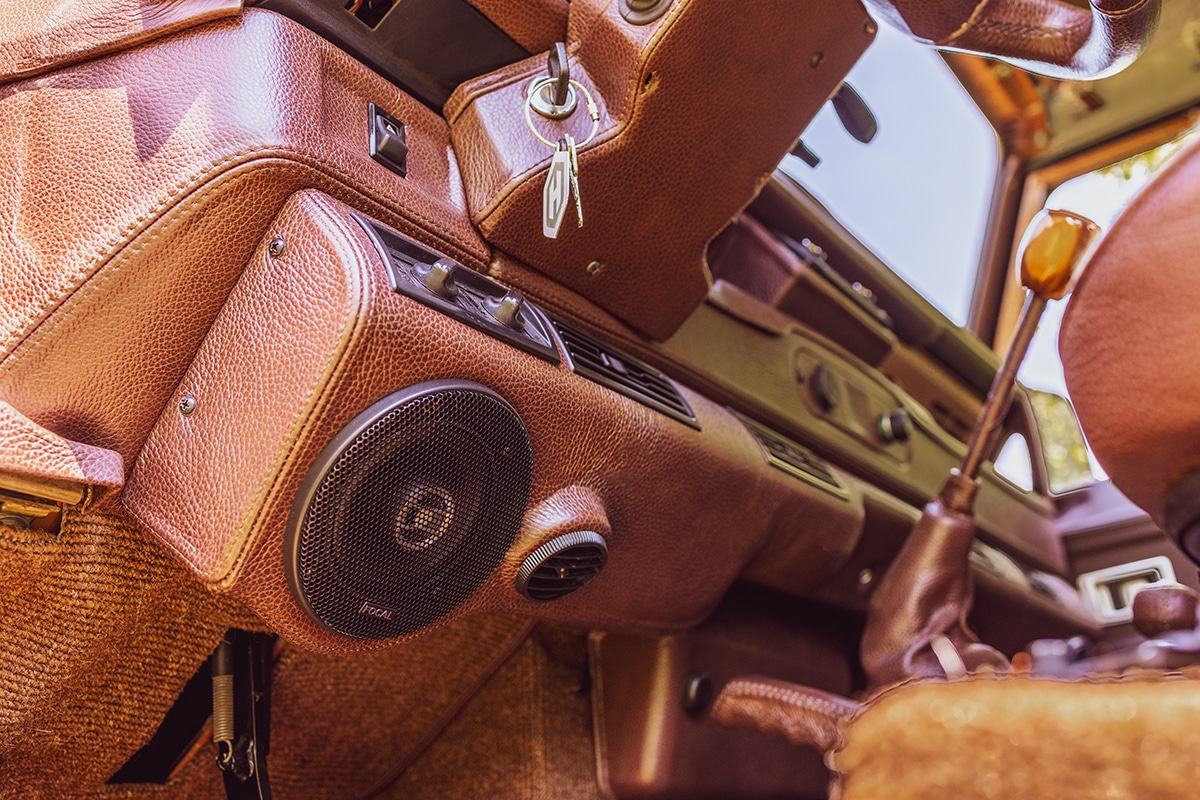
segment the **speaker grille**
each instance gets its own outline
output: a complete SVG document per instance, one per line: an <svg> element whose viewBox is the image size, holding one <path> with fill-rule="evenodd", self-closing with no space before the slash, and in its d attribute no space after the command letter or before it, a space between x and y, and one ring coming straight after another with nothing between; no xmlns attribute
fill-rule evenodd
<svg viewBox="0 0 1200 800"><path fill-rule="evenodd" d="M485 387L464 382L438 382L416 386L389 396L358 416L328 445L312 468L297 499L288 533L287 562L289 583L298 600L315 619L334 632L359 638L378 639L411 633L439 619L470 596L494 570L512 544L527 505L532 475L531 450L523 424L508 404Z"/></svg>

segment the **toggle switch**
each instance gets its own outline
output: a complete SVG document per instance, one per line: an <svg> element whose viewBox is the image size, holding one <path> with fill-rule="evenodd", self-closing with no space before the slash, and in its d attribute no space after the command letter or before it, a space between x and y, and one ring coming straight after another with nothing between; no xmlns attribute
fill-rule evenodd
<svg viewBox="0 0 1200 800"><path fill-rule="evenodd" d="M460 266L456 262L448 258L442 257L431 264L417 263L413 268L415 275L422 285L431 292L447 300L455 298L458 293L458 288L454 283L454 275Z"/></svg>
<svg viewBox="0 0 1200 800"><path fill-rule="evenodd" d="M499 323L509 328L519 330L524 327L524 322L521 318L520 313L525 302L523 297L518 293L510 291L500 298L489 298L484 302L488 313Z"/></svg>

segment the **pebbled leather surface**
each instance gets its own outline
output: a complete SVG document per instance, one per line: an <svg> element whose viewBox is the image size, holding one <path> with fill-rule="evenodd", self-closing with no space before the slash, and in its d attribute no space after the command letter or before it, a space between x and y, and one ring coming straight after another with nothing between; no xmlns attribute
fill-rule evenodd
<svg viewBox="0 0 1200 800"><path fill-rule="evenodd" d="M58 66L129 47L193 26L216 19L236 16L242 9L242 0L75 0L66 3L47 0L35 0L31 2L9 2L0 7L0 83L37 74Z"/></svg>
<svg viewBox="0 0 1200 800"><path fill-rule="evenodd" d="M542 187L552 151L532 137L522 113L527 79L544 72L544 58L536 57L460 86L444 108L460 160L472 218L488 242L554 278L654 339L665 340L702 298L709 284L704 255L708 243L754 195L872 38L863 28L868 16L856 0L829 0L800 4L777 0L749 4L725 0L678 0L664 17L646 26L631 26L620 17L618 3L578 0L571 4L568 43L572 78L588 87L600 107L598 136L579 151L579 179L586 224L579 229L568 216L556 241L541 234ZM592 125L582 110L560 124L535 118L535 124L552 140L569 131L582 142ZM594 260L604 264L600 274L589 277L585 267ZM823 54L817 68L809 66L816 52Z"/></svg>
<svg viewBox="0 0 1200 800"><path fill-rule="evenodd" d="M1200 464L1200 409L1195 400L1200 381L1200 364L1192 344L1200 340L1197 287L1194 276L1197 235L1194 210L1200 205L1200 142L1193 142L1164 166L1129 203L1098 244L1069 302L1059 334L1059 349L1071 398L1092 449L1115 485L1163 526L1163 499L1173 483Z"/></svg>
<svg viewBox="0 0 1200 800"><path fill-rule="evenodd" d="M320 450L356 413L400 387L438 378L467 379L492 387L513 406L527 426L535 457L530 511L510 553L481 589L439 624L470 613L504 612L606 629L652 631L682 629L704 618L770 536L796 536L794 521L827 513L831 498L780 488L750 434L727 411L684 389L704 429L701 433L574 374L564 365L550 365L391 291L379 257L344 205L311 190L292 198L274 227L289 243L277 266L256 259L207 339L180 390L195 392L201 406L183 425L169 407L138 460L125 493L125 504L212 586L242 599L288 640L307 648L336 653L382 648L401 640L366 642L334 636L309 619L291 597L283 575L283 533L298 486ZM579 593L551 604L527 602L513 586L523 556L562 531L592 527L606 535L611 553L604 573ZM308 288L268 277L280 268L308 276ZM811 553L842 549L814 536ZM292 293L296 301L276 304L266 298ZM190 468L199 462L224 466L202 471Z"/></svg>
<svg viewBox="0 0 1200 800"><path fill-rule="evenodd" d="M490 19L522 47L533 54L550 50L556 42L566 40L569 0L524 0L518 3L507 0L467 0L470 4Z"/></svg>
<svg viewBox="0 0 1200 800"><path fill-rule="evenodd" d="M183 559L204 582L217 582L226 577L253 524L282 455L317 411L322 393L362 324L362 285L327 272L301 269L297 253L307 260L352 264L362 256L348 244L348 236L326 237L321 226L354 225L349 218L336 218L316 207L317 219L296 211L292 202L274 228L284 232L285 252L278 259L268 256L268 238L261 243L172 398L196 397L196 411L185 417L169 402L132 471L122 502ZM222 483L253 489L250 499L210 488ZM242 420L241 425L213 425L215 419ZM249 323L270 321L269 330Z"/></svg>
<svg viewBox="0 0 1200 800"><path fill-rule="evenodd" d="M254 249L288 196L309 185L322 188L467 264L482 268L489 252L468 221L458 171L444 120L313 34L274 13L250 9L237 20L216 22L35 79L0 86L0 227L0 300L0 396L36 422L70 439L115 450L130 464ZM373 100L408 124L410 175L404 180L367 157L366 105Z"/></svg>
<svg viewBox="0 0 1200 800"><path fill-rule="evenodd" d="M917 39L934 45L1009 60L1032 72L1064 79L1094 79L1119 72L1137 57L1153 35L1160 16L1161 0L1092 0L1086 9L1056 0L867 0L880 15Z"/></svg>
<svg viewBox="0 0 1200 800"><path fill-rule="evenodd" d="M1174 631L1194 632L1200 624L1197 613L1200 608L1200 594L1190 587L1182 584L1149 585L1138 591L1132 602L1133 625L1144 637L1153 638Z"/></svg>
<svg viewBox="0 0 1200 800"><path fill-rule="evenodd" d="M944 636L955 649L963 669L970 673L981 668L1003 671L1010 665L999 651L981 643L966 621L975 599L974 583L968 553L976 532L976 522L971 511L978 484L953 471L937 494L926 507L870 597L866 622L860 645L860 659L870 687L877 688L913 678L942 678L950 671L934 649L934 641Z"/></svg>
<svg viewBox="0 0 1200 800"><path fill-rule="evenodd" d="M0 402L0 471L29 477L71 481L102 489L118 488L124 483L124 468L120 455L112 451L67 440L36 424L6 403Z"/></svg>

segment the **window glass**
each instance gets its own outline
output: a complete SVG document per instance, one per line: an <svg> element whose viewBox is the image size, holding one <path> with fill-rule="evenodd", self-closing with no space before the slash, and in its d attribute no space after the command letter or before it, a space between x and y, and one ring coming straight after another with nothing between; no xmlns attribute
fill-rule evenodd
<svg viewBox="0 0 1200 800"><path fill-rule="evenodd" d="M954 322L965 325L997 171L997 139L993 129L938 54L881 23L875 42L846 78L876 114L879 132L871 143L865 145L848 136L828 103L804 132L803 141L822 161L814 168L789 155L780 167L815 195L838 220Z"/></svg>
<svg viewBox="0 0 1200 800"><path fill-rule="evenodd" d="M1032 465L1030 452L1025 437L1018 433L1013 433L1006 441L994 461L994 469L996 473L1023 491L1030 492L1033 488Z"/></svg>

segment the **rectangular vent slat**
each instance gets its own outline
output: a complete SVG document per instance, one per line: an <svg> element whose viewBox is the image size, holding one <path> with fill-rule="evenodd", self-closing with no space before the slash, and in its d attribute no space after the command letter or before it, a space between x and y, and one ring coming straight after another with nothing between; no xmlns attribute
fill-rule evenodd
<svg viewBox="0 0 1200 800"><path fill-rule="evenodd" d="M552 320L570 357L575 372L698 429L699 425L689 406L670 379L652 367L614 348L609 347L578 330L558 320Z"/></svg>
<svg viewBox="0 0 1200 800"><path fill-rule="evenodd" d="M846 491L829 467L815 455L798 444L792 442L752 421L738 415L745 426L755 438L763 449L769 464L794 476L841 496L846 496Z"/></svg>

